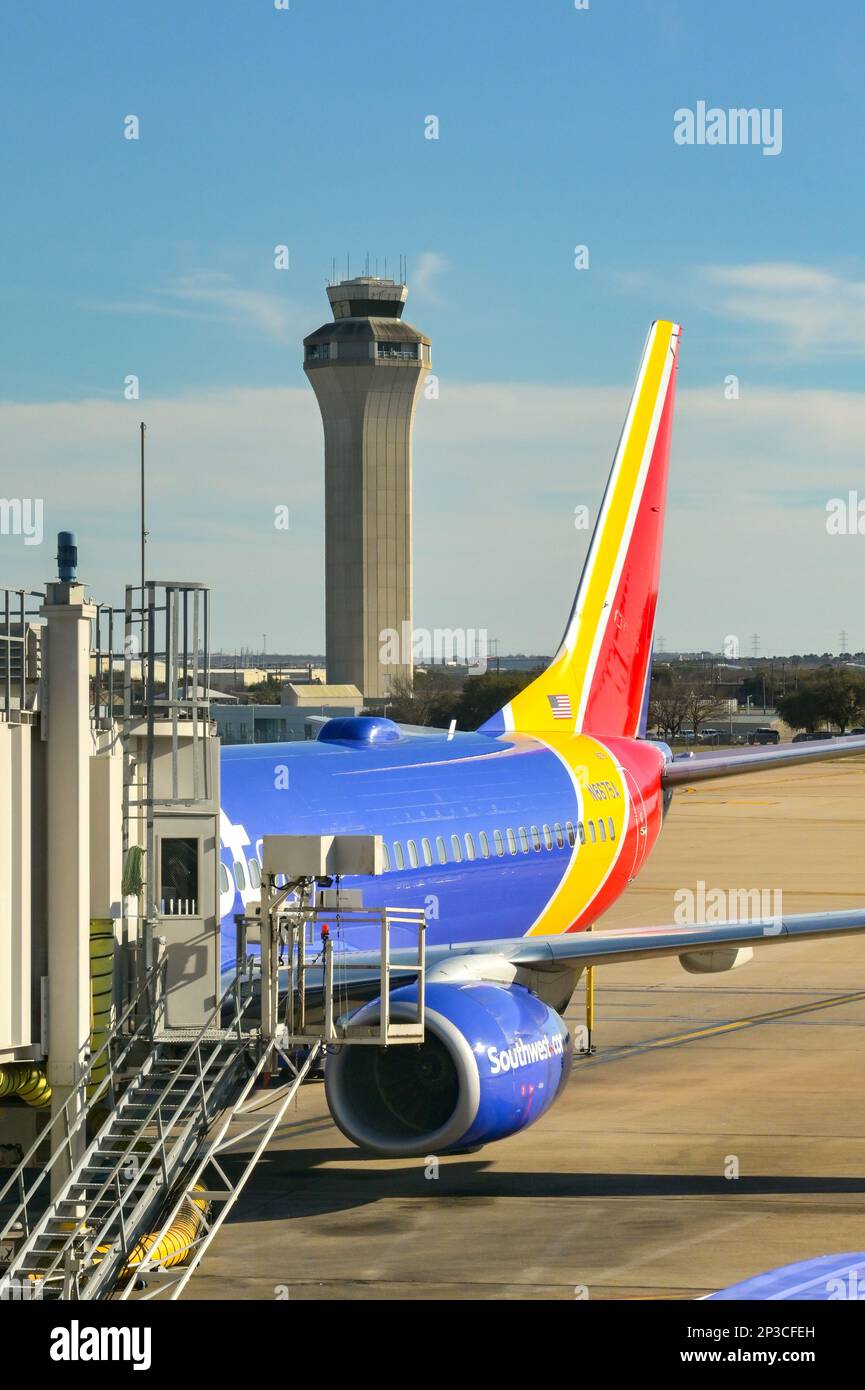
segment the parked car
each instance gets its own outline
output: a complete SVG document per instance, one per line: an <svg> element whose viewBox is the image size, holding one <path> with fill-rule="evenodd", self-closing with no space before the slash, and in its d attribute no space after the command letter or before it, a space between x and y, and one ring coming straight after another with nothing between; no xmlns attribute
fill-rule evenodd
<svg viewBox="0 0 865 1390"><path fill-rule="evenodd" d="M748 744L753 745L778 744L780 741L780 734L777 730L767 727L751 731L748 735Z"/></svg>
<svg viewBox="0 0 865 1390"><path fill-rule="evenodd" d="M823 740L831 740L836 736L832 733L827 731L810 732L804 731L795 735L792 741L795 743L802 742L807 742Z"/></svg>

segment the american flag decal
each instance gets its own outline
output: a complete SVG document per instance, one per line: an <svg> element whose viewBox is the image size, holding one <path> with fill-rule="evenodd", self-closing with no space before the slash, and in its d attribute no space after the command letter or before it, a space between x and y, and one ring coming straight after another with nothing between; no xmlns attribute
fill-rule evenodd
<svg viewBox="0 0 865 1390"><path fill-rule="evenodd" d="M571 703L569 695L565 694L560 694L556 695L549 695L548 698L553 717L557 719L572 719L572 714Z"/></svg>

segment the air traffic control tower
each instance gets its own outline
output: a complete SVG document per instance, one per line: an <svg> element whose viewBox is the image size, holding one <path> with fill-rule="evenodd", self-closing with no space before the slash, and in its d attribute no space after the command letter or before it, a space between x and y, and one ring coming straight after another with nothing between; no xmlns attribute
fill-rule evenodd
<svg viewBox="0 0 865 1390"><path fill-rule="evenodd" d="M416 402L425 376L430 370L430 339L401 319L408 286L384 278L364 276L329 284L327 291L334 319L304 339L304 369L314 389L323 420L325 443L326 596L326 655L328 684L356 684L367 701L386 700L394 676L411 676L412 586L412 428ZM387 634L399 635L399 662L393 662L395 638Z"/></svg>

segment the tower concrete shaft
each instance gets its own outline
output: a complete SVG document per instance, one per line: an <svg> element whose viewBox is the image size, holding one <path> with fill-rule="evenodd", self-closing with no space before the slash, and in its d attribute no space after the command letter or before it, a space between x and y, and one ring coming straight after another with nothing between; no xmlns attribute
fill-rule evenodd
<svg viewBox="0 0 865 1390"><path fill-rule="evenodd" d="M316 394L324 426L325 454L326 590L326 655L329 684L356 684L367 701L386 701L396 677L411 677L412 661L404 636L412 632L412 431L416 402L430 366L430 339L401 319L408 288L393 281L364 276L327 287L335 319L304 339L304 369Z"/></svg>

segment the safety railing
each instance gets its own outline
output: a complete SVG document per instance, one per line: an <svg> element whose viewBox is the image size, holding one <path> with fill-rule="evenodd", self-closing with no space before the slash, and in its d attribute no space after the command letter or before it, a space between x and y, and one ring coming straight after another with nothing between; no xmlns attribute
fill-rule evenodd
<svg viewBox="0 0 865 1390"><path fill-rule="evenodd" d="M85 1132L88 1121L98 1106L107 1102L112 1109L116 1102L117 1076L123 1065L139 1044L149 1041L158 1030L165 1006L164 987L166 961L161 954L146 975L140 987L98 1050L86 1060L77 1086L50 1122L40 1133L0 1191L0 1206L16 1187L20 1200L0 1231L0 1240L20 1224L26 1236L30 1235L30 1209L43 1186L50 1181L55 1168L61 1163L74 1167L73 1159L76 1139ZM51 1152L48 1164L42 1165L29 1188L26 1184L26 1173L37 1165L37 1156L48 1144ZM104 1067L105 1071L100 1080L93 1080ZM130 1027L137 1014L138 1022Z"/></svg>
<svg viewBox="0 0 865 1390"><path fill-rule="evenodd" d="M425 1024L425 914L423 909L386 907L350 911L321 909L280 914L279 924L287 945L287 958L293 965L293 988L288 990L286 1005L286 1031L291 1044L307 1044L317 1040L326 1044L355 1042L384 1046L395 1043L422 1043ZM360 974L368 977L376 971L379 975L378 1017L371 1022L364 1012L357 1018L347 1012L351 979ZM356 964L350 951L336 949L335 942L354 929L368 929L378 923L379 947L373 968L368 958ZM409 1018L393 1018L390 997L393 977L401 975L417 980L417 998ZM307 1020L307 997L310 991L309 978L312 973L320 975L324 1016L323 1024L309 1027ZM391 934L397 928L402 941L407 933L414 937L417 953L394 964L391 958Z"/></svg>

